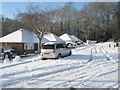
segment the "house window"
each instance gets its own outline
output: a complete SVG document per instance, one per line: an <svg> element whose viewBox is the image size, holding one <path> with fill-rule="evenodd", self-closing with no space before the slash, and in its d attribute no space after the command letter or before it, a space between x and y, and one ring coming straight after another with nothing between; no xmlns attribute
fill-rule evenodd
<svg viewBox="0 0 120 90"><path fill-rule="evenodd" d="M34 44L32 43L25 43L24 45L24 49L29 50L34 50Z"/></svg>
<svg viewBox="0 0 120 90"><path fill-rule="evenodd" d="M38 50L38 44L34 44L34 50Z"/></svg>

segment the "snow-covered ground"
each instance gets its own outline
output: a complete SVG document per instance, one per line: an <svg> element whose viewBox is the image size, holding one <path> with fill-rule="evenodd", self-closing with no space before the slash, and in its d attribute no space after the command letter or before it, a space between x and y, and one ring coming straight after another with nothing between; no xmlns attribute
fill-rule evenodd
<svg viewBox="0 0 120 90"><path fill-rule="evenodd" d="M58 59L54 60L56 59L41 60L40 57L41 56L33 56L20 59L18 56L15 61L14 59L14 62L7 63L0 63L0 72L2 75L1 77L0 88L6 87L9 88L71 88L69 87L78 88L118 88L118 47L114 48L113 42L108 42L104 43L100 43L88 46L80 47L73 50L72 51L72 55L70 56ZM113 45L109 48L109 44ZM17 60L18 57L19 60Z"/></svg>

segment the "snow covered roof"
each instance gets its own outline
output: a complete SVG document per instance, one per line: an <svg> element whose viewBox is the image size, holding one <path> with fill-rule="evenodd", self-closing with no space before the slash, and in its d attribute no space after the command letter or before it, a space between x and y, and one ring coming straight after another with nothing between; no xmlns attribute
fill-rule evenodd
<svg viewBox="0 0 120 90"><path fill-rule="evenodd" d="M83 42L83 41L73 35L70 35L66 33L62 35L58 38L60 38L65 41L68 41L73 42L78 41Z"/></svg>
<svg viewBox="0 0 120 90"><path fill-rule="evenodd" d="M83 42L83 41L76 37L77 36L71 35L71 37L74 41L78 41Z"/></svg>
<svg viewBox="0 0 120 90"><path fill-rule="evenodd" d="M39 40L36 35L27 30L23 29L20 29L16 31L5 36L0 38L0 42L12 42L19 43L17 42L22 43L38 43L39 41ZM51 42L45 38L43 38L42 41L42 43Z"/></svg>
<svg viewBox="0 0 120 90"><path fill-rule="evenodd" d="M62 35L58 38L60 38L65 41L74 41L71 36L72 35L70 35L66 33Z"/></svg>
<svg viewBox="0 0 120 90"><path fill-rule="evenodd" d="M49 34L45 34L43 37L47 39L52 42L64 42L64 41L54 34L52 33L47 33Z"/></svg>

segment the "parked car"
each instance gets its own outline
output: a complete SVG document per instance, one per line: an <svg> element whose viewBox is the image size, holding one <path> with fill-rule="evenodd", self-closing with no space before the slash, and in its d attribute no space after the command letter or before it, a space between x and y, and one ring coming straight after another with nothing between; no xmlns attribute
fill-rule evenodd
<svg viewBox="0 0 120 90"><path fill-rule="evenodd" d="M12 59L13 58L18 55L16 53L14 49L15 48L10 47L6 46L8 47L2 46L0 46L0 59L4 59L6 54L10 54Z"/></svg>
<svg viewBox="0 0 120 90"><path fill-rule="evenodd" d="M74 48L74 45L71 43L66 43L67 47L72 48Z"/></svg>
<svg viewBox="0 0 120 90"><path fill-rule="evenodd" d="M52 43L45 43L42 47L41 52L43 60L45 58L56 58L56 59L60 57L69 56L71 55L71 49L66 46L66 44L62 43L50 42Z"/></svg>

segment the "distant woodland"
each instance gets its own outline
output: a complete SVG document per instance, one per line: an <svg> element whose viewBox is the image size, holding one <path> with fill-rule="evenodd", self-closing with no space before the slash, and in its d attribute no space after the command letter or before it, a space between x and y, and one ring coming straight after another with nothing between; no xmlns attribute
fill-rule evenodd
<svg viewBox="0 0 120 90"><path fill-rule="evenodd" d="M31 4L26 7L26 11L22 12L23 11L16 13L14 20L9 18L5 18L5 17L1 15L2 20L1 18L0 22L2 22L2 36L4 36L12 32L21 28L29 29L28 25L31 26L34 24L39 25L42 29L42 24L50 22L52 26L50 27L51 29L47 32L51 32L59 36L65 33L72 34L84 41L87 39L92 40L97 40L98 42L102 42L106 41L111 38L112 38L115 40L116 40L120 39L120 3L114 2L94 2L84 6L82 9L77 9L74 7L74 3L68 2L63 6L64 7L53 9L47 9L42 12L41 8L40 10L40 6L32 5ZM44 18L45 14L47 19L44 19L45 17ZM47 24L46 26L43 27L47 27ZM39 15L38 13L39 11ZM38 21L39 19L39 23ZM41 17L38 17L39 16ZM44 21L45 20L47 21Z"/></svg>

